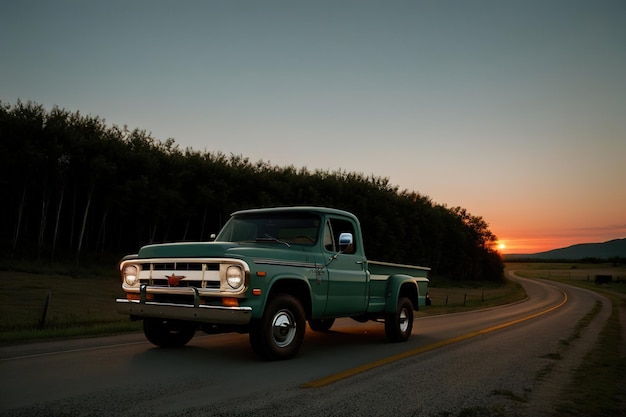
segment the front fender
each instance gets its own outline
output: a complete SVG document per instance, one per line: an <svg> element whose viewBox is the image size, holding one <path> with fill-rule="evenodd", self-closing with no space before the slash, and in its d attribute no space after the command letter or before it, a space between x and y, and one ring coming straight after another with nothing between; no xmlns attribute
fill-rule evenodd
<svg viewBox="0 0 626 417"><path fill-rule="evenodd" d="M305 310L310 314L313 303L311 297L312 291L309 279L304 275L291 272L292 273L280 273L273 276L263 285L261 297L257 297L254 301L255 307L253 310L253 318L257 319L262 317L269 299L273 294L283 293L292 295L298 298L302 303Z"/></svg>

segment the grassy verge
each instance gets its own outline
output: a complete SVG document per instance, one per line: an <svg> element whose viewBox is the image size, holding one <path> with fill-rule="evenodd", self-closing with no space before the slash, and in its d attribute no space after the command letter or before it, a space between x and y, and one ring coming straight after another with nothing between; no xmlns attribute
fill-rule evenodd
<svg viewBox="0 0 626 417"><path fill-rule="evenodd" d="M621 355L621 347L623 340L617 303L613 303L612 313L601 333L598 342L594 347L584 358L580 366L575 372L570 383L565 389L556 406L556 415L623 416L626 409L626 357Z"/></svg>
<svg viewBox="0 0 626 417"><path fill-rule="evenodd" d="M593 277L597 275L612 275L614 280L626 277L626 266L576 264L516 264L506 266L517 270L520 276L553 280L588 289L602 294L612 301L612 309L610 317L601 332L598 340L592 349L587 353L578 369L576 369L569 384L565 388L556 402L554 415L561 416L591 415L596 416L623 416L626 412L626 340L620 317L626 317L626 283L615 283L599 285L595 284ZM589 324L583 321L580 326L585 326Z"/></svg>
<svg viewBox="0 0 626 417"><path fill-rule="evenodd" d="M507 270L515 270L519 276L530 278L538 278L558 281L568 284L580 286L595 291L607 291L620 294L626 294L626 266L622 265L618 266L614 266L608 263L598 264L570 263L506 263ZM595 277L598 275L608 275L612 276L614 282L600 285L595 284Z"/></svg>
<svg viewBox="0 0 626 417"><path fill-rule="evenodd" d="M447 314L494 307L513 303L525 299L527 295L521 285L508 280L503 284L495 284L491 282L470 282L460 283L456 281L450 281L438 278L432 278L429 288L429 292L432 301L432 305L421 309L415 316L436 315Z"/></svg>
<svg viewBox="0 0 626 417"><path fill-rule="evenodd" d="M60 274L0 271L0 344L19 343L56 338L81 337L139 330L139 324L130 322L128 317L116 313L114 298L123 297L118 277L113 276L85 277Z"/></svg>

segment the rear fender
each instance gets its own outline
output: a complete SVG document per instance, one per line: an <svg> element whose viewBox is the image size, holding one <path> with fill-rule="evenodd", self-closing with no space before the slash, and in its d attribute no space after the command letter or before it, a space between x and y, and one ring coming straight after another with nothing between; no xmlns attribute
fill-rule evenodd
<svg viewBox="0 0 626 417"><path fill-rule="evenodd" d="M385 312L390 313L396 313L398 306L398 301L400 297L408 297L412 303L415 310L418 310L419 291L418 286L414 277L402 274L389 276L386 295Z"/></svg>

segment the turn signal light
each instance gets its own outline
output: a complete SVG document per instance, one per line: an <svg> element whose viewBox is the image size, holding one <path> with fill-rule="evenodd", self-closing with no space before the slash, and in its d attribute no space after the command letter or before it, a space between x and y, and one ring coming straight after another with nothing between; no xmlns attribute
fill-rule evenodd
<svg viewBox="0 0 626 417"><path fill-rule="evenodd" d="M127 293L126 295L128 300L141 300L141 298L140 294L131 293ZM146 299L149 300L153 300L154 298L154 294L146 294Z"/></svg>
<svg viewBox="0 0 626 417"><path fill-rule="evenodd" d="M223 298L222 300L222 304L227 307L237 307L239 306L238 299L234 298Z"/></svg>

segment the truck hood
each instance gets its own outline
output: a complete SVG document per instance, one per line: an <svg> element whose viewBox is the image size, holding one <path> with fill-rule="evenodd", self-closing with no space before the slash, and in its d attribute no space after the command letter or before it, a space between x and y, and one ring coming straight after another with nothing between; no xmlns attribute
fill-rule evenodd
<svg viewBox="0 0 626 417"><path fill-rule="evenodd" d="M245 244L237 243L215 242L184 242L182 243L173 243L149 245L142 247L138 254L138 258L206 258L219 257L242 258L248 257L261 258L275 258L296 261L305 261L307 258L307 253L300 248L295 246L289 248L277 243L262 244L254 243Z"/></svg>
<svg viewBox="0 0 626 417"><path fill-rule="evenodd" d="M147 245L141 248L138 254L138 258L177 258L216 257L222 257L231 248L238 246L233 243L199 242L184 242L182 243L174 243Z"/></svg>

